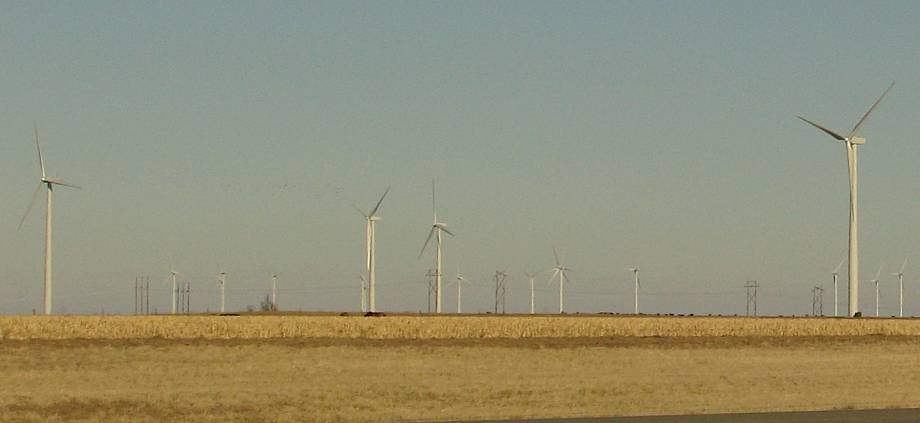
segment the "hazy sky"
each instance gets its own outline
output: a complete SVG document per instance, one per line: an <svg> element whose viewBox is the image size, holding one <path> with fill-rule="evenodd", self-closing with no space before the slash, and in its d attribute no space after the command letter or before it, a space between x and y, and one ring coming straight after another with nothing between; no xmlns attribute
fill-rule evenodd
<svg viewBox="0 0 920 423"><path fill-rule="evenodd" d="M437 178L439 215L458 236L445 240L446 281L458 270L481 284L464 291L468 311L492 309L491 275L498 269L510 271L508 311L524 311L528 303L524 272L549 269L555 244L573 271L566 298L568 311L632 311L631 264L642 267L643 310L650 312L744 313L746 279L759 280L761 312L802 314L811 310L811 286L825 286L825 312L832 310L831 271L846 254L848 193L844 147L793 117L799 113L846 132L892 80L898 84L862 132L869 142L860 152L861 278L868 281L883 262L882 313L896 313L896 278L887 275L908 255L906 312L920 315L920 139L915 130L920 109L920 5L916 2L366 2L117 2L3 2L0 18L0 161L5 183L0 186L0 314L27 313L42 307L43 200L19 231L17 227L40 175L30 131L38 123L49 174L83 186L83 190L58 189L55 198L55 310L68 313L133 312L134 277L148 274L154 288L150 308L169 309L166 278L171 260L193 288L193 309L216 309L218 267L228 272L228 309L255 305L267 292L271 272L279 272L280 306L286 309L357 310L364 256L365 221L351 206L370 207L387 186L392 186L378 226L378 305L383 310L426 310L425 274L434 259L417 257L431 223L430 181ZM556 311L559 291L544 272L538 280L538 310ZM874 309L874 288L863 283L863 310ZM455 286L445 286L445 310L455 310ZM845 304L846 271L841 272L841 305Z"/></svg>

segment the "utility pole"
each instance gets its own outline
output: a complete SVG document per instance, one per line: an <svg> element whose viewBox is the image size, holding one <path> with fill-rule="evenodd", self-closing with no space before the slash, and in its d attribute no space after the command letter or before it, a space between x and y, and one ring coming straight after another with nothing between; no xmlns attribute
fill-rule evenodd
<svg viewBox="0 0 920 423"><path fill-rule="evenodd" d="M746 282L745 286L747 294L746 309L746 316L752 316L751 311L753 308L753 316L757 317L757 288L760 286L756 280L750 280Z"/></svg>
<svg viewBox="0 0 920 423"><path fill-rule="evenodd" d="M505 281L508 275L505 271L495 271L495 294L494 313L498 315L499 309L499 304L501 304L501 313L504 314L505 312Z"/></svg>
<svg viewBox="0 0 920 423"><path fill-rule="evenodd" d="M433 284L434 270L429 269L426 274L426 279L428 287L428 304L427 313L431 313L432 304Z"/></svg>

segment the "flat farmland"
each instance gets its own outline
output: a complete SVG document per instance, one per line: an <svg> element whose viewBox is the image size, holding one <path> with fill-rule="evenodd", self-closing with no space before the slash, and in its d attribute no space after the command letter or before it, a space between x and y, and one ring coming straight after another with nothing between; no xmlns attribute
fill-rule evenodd
<svg viewBox="0 0 920 423"><path fill-rule="evenodd" d="M45 317L0 317L0 372L6 389L0 390L0 421L15 421L401 421L554 417L905 407L920 407L920 321L892 319L821 319L571 316L560 317L488 316L392 316L372 318L353 316L259 316Z"/></svg>

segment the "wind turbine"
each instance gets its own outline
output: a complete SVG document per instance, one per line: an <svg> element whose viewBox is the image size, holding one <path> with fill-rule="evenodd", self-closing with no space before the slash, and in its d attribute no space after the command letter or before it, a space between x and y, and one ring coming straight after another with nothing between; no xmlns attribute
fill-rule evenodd
<svg viewBox="0 0 920 423"><path fill-rule="evenodd" d="M839 270L842 265L846 260L845 257L837 266L832 273L833 278L834 294L834 316L837 317L838 315L838 274Z"/></svg>
<svg viewBox="0 0 920 423"><path fill-rule="evenodd" d="M866 140L855 136L864 124L869 116L895 84L893 82L863 116L846 136L841 135L801 116L796 117L820 130L837 140L844 143L846 149L849 172L850 200L848 271L849 305L848 314L851 318L859 313L858 292L859 279L858 274L858 208L857 196L858 168L857 153L859 145L865 144Z"/></svg>
<svg viewBox="0 0 920 423"><path fill-rule="evenodd" d="M377 214L384 199L391 188L388 187L378 201L370 213L366 213L355 205L355 207L366 219L367 223L366 254L366 266L367 276L369 283L369 306L370 312L376 312L375 290L376 284L376 273L375 269L376 265L375 255L376 251L375 224L380 218Z"/></svg>
<svg viewBox="0 0 920 423"><path fill-rule="evenodd" d="M869 281L875 283L875 316L879 318L879 277L882 270L882 266L880 266L878 271L874 278Z"/></svg>
<svg viewBox="0 0 920 423"><path fill-rule="evenodd" d="M464 276L460 272L458 266L458 270L456 275L456 279L454 283L457 285L457 312L459 315L462 311L461 307L462 299L462 288L463 284L468 282Z"/></svg>
<svg viewBox="0 0 920 423"><path fill-rule="evenodd" d="M171 279L172 291L172 299L171 314L177 314L177 276L179 273L171 266L170 274L169 278Z"/></svg>
<svg viewBox="0 0 920 423"><path fill-rule="evenodd" d="M530 288L530 314L534 314L535 310L534 281L539 272L533 273L527 272L523 272L529 280Z"/></svg>
<svg viewBox="0 0 920 423"><path fill-rule="evenodd" d="M272 275L272 294L271 299L273 311L278 311L277 294L277 281L279 274L276 273Z"/></svg>
<svg viewBox="0 0 920 423"><path fill-rule="evenodd" d="M37 149L41 175L40 181L34 192L29 205L19 224L18 231L21 227L28 216L36 201L40 190L44 184L47 190L46 196L47 200L46 219L45 254L44 269L44 314L48 315L52 314L52 219L53 187L56 185L80 189L79 186L73 185L60 180L47 177L44 166L42 153L40 148L37 125L34 128L34 138Z"/></svg>
<svg viewBox="0 0 920 423"><path fill-rule="evenodd" d="M220 313L223 314L225 313L225 290L226 276L226 272L220 270L219 274L218 282L220 293Z"/></svg>
<svg viewBox="0 0 920 423"><path fill-rule="evenodd" d="M891 275L898 276L899 284L899 317L903 317L903 274L908 258L906 257L902 265L897 273L892 273Z"/></svg>
<svg viewBox="0 0 920 423"><path fill-rule="evenodd" d="M434 218L432 227L424 244L419 255L419 259L423 255L433 235L436 235L436 269L435 273L436 285L436 313L442 313L442 299L441 278L442 274L441 270L442 266L442 232L452 236L455 235L446 228L446 224L438 222L435 198L435 185L432 181L432 201Z"/></svg>
<svg viewBox="0 0 920 423"><path fill-rule="evenodd" d="M556 266L552 269L554 272L550 280L554 280L557 275L559 276L559 286L560 290L559 299L559 313L562 314L564 313L564 283L568 278L565 274L565 272L573 270L564 265L560 259L555 247L553 247L553 251L556 264Z"/></svg>
<svg viewBox="0 0 920 423"><path fill-rule="evenodd" d="M635 309L634 314L639 315L639 304L638 300L639 284L639 273L640 267L631 267L626 269L634 273L634 278L635 290L634 288L635 296Z"/></svg>

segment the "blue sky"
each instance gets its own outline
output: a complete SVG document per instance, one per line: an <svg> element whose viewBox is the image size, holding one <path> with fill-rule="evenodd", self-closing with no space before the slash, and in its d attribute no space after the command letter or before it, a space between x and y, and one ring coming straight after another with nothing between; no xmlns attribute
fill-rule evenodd
<svg viewBox="0 0 920 423"><path fill-rule="evenodd" d="M147 274L156 288L151 308L168 309L167 277L170 260L193 286L195 310L217 308L216 272L227 270L230 309L258 303L273 272L280 272L281 308L334 310L357 309L365 224L352 205L369 208L387 186L392 186L378 227L379 303L383 310L427 309L424 276L433 259L417 257L431 221L430 183L437 178L439 214L457 236L445 241L446 280L459 269L481 285L465 291L464 306L478 311L492 307L488 279L498 268L511 272L508 310L527 308L525 271L549 269L555 244L574 271L567 295L568 311L631 311L631 265L642 266L643 309L650 312L743 313L745 280L759 280L761 311L786 314L810 312L810 287L820 283L830 292L830 272L846 253L848 197L844 148L793 117L801 113L842 132L849 128L892 80L898 84L862 132L869 144L860 150L861 279L869 280L881 262L896 268L908 254L919 267L919 145L913 128L920 102L918 7L915 2L337 2L175 2L7 2L0 17L0 159L5 179L0 207L0 314L27 313L41 305L43 208L37 208L18 232L17 226L39 177L30 128L39 124L49 174L84 186L82 191L59 189L55 198L56 312L131 312L134 277ZM558 293L542 275L537 309L555 311ZM896 313L895 278L882 278L882 313ZM919 289L907 264L907 312L920 315ZM863 283L863 309L875 303L871 286ZM455 308L454 287L445 290L445 309Z"/></svg>

